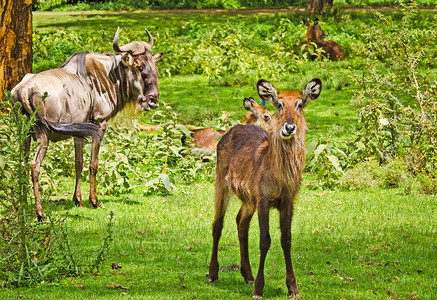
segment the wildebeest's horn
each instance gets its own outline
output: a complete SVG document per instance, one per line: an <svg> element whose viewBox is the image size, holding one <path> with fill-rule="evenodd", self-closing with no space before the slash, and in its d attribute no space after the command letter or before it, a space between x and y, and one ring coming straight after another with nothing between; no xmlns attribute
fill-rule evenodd
<svg viewBox="0 0 437 300"><path fill-rule="evenodd" d="M132 42L120 47L119 44L119 28L118 28L114 37L113 43L113 47L114 51L119 52L128 52L132 54L133 55L137 55L146 53L147 51L151 52L151 47L153 44L153 39L148 31L146 30L149 36L149 43L136 41Z"/></svg>
<svg viewBox="0 0 437 300"><path fill-rule="evenodd" d="M113 47L114 51L118 52L122 52L119 47L119 28L118 26L116 33L114 37L113 43Z"/></svg>
<svg viewBox="0 0 437 300"><path fill-rule="evenodd" d="M148 35L149 40L148 44L150 48L151 50L153 46L153 38L149 31L146 29L145 29Z"/></svg>

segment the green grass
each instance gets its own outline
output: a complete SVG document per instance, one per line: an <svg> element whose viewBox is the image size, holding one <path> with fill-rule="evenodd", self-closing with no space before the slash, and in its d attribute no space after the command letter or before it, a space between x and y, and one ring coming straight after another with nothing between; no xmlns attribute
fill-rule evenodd
<svg viewBox="0 0 437 300"><path fill-rule="evenodd" d="M70 201L44 203L45 212L52 215L62 215L68 212L71 217L64 224L72 243L75 255L85 259L98 248L106 234L106 224L110 210L115 212L114 233L109 255L101 273L77 278L68 278L56 284L47 284L38 288L25 288L0 290L0 298L49 299L57 298L80 299L92 297L96 299L118 299L122 293L126 293L125 297L135 299L184 299L188 298L209 299L246 299L251 296L253 287L245 284L238 271L220 271L217 285L210 285L206 277L212 241L211 228L213 217L213 184L199 184L189 186L178 186L179 193L168 196L144 196L139 189L134 193L118 197L99 196L105 209L93 210L89 205L84 209L75 208ZM300 293L303 299L407 299L413 294L418 294L421 299L434 299L437 295L437 271L435 259L437 255L436 233L437 201L435 197L423 196L401 196L397 190L367 190L351 192L310 190L303 187L297 203L292 229L292 259ZM270 299L280 299L286 297L285 268L280 242L278 211L271 211L271 226L272 246L267 256L265 298ZM231 201L225 221L225 225L220 245L219 260L221 267L239 263L238 239L234 220L239 208L238 201ZM259 253L258 245L259 231L255 216L250 231L250 251L252 267L256 273ZM62 187L61 191L72 191L72 178L67 178L68 185ZM124 286L130 290L111 289L106 286L116 284ZM111 270L111 262L121 263L123 269ZM84 285L83 290L75 286Z"/></svg>

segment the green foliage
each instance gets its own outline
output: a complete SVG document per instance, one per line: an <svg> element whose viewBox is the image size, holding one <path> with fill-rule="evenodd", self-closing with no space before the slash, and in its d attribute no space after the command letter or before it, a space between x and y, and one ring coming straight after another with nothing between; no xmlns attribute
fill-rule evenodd
<svg viewBox="0 0 437 300"><path fill-rule="evenodd" d="M51 220L47 224L36 223L33 208L28 198L31 191L28 175L30 173L29 154L23 145L29 141L32 127L36 120L35 114L28 116L22 113L21 104L12 100L9 94L6 94L6 99L2 104L2 110L7 112L0 119L0 210L1 214L0 221L0 229L2 237L0 244L0 279L4 285L20 286L27 285L37 285L45 281L51 281L66 274L62 268L57 262L56 248L60 241L56 233L62 222Z"/></svg>
<svg viewBox="0 0 437 300"><path fill-rule="evenodd" d="M414 9L409 8L404 11L404 15L398 23L376 12L375 17L382 23L378 29L366 27L365 35L369 42L360 46L359 54L365 57L363 73L355 77L355 81L363 87L357 91L356 102L362 103L360 110L360 121L363 125L363 131L360 135L361 141L366 148L367 156L372 156L382 163L396 156L403 156L415 149L419 149L422 154L422 159L427 173L437 176L435 167L437 144L437 117L436 76L435 72L427 72L426 69L437 67L435 60L429 58L435 56L437 33L433 25L426 30L416 29L411 25L417 13Z"/></svg>
<svg viewBox="0 0 437 300"><path fill-rule="evenodd" d="M313 141L308 144L307 149L307 161L308 159L307 169L314 174L316 174L316 186L321 186L326 188L330 188L334 187L348 165L348 157L337 145L328 138L326 142L322 141Z"/></svg>
<svg viewBox="0 0 437 300"><path fill-rule="evenodd" d="M9 94L6 94L6 99L1 106L1 110L7 112L0 116L0 228L1 235L0 246L0 279L3 287L40 286L48 282L55 282L67 276L79 276L99 268L105 261L105 257L112 239L112 212L108 228L108 234L99 250L94 262L87 264L74 256L74 248L62 226L67 218L58 219L47 216L48 221L44 223L36 220L33 207L29 196L32 192L28 174L30 174L29 156L34 147L29 151L25 150L24 144L28 142L32 131L32 127L36 121L36 114L24 114L21 103L13 101ZM62 172L62 168L55 168L49 165L48 169L58 171L50 175L56 178Z"/></svg>

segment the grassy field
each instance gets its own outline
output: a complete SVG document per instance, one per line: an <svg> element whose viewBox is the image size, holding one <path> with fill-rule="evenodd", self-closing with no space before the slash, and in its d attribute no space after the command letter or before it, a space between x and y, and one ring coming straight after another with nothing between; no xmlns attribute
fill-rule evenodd
<svg viewBox="0 0 437 300"><path fill-rule="evenodd" d="M56 217L71 216L63 223L76 257L86 262L102 244L106 235L109 212L114 211L113 241L101 272L77 278L66 278L59 282L41 284L34 288L0 289L0 299L84 299L249 299L254 287L245 284L239 272L229 267L239 263L239 250L235 219L239 207L237 199L230 204L220 245L219 264L224 267L219 274L219 283L210 285L206 277L212 245L211 226L213 218L213 182L199 182L188 185L178 182L172 195L145 194L141 182L129 193L111 197L100 187L99 199L105 208L94 211L88 203L85 209L76 208L71 201L74 178L70 177L57 178L55 194L42 204L46 214ZM414 193L406 196L402 189L366 189L354 191L314 189L311 183L315 175L305 174L301 191L297 201L292 230L292 260L300 294L303 299L437 299L437 197ZM72 53L86 49L101 52L110 50L113 34L119 25L122 31L121 40L125 42L144 36L144 27L150 29L155 38L156 51L165 51L168 58L160 62L160 100L169 104L180 116L181 123L199 126L212 126L224 110L233 113L232 119L241 120L245 113L242 104L243 97L256 96L255 83L258 78L249 78L247 84L219 84L201 71L188 74L188 67L174 66L171 60L181 53L188 57L193 53L182 49L188 47L195 49L210 32L220 32L220 28L241 40L257 55L265 51L275 56L276 48L261 39L271 39L269 30L278 25L280 19L288 18L296 31L289 41L299 41L306 29L301 25L301 12L295 15L279 14L158 14L148 13L108 14L100 13L78 15L34 14L34 29L41 41L35 43L37 49L34 67L37 71L58 66ZM342 38L348 51L346 61L335 63L301 61L277 78L269 78L278 89L301 89L312 77L320 77L325 85L321 96L307 107L306 114L309 125L308 140L330 136L341 142L355 137L358 111L352 100L357 87L351 81L349 75L359 73L360 60L352 50L353 41L365 41L356 34L363 22L374 22L373 17L364 13L349 13L338 18L343 21L335 26L324 22L333 37ZM264 294L266 299L286 299L285 268L280 241L278 212L272 210L270 225L272 244L266 260L266 283ZM249 245L253 272L257 271L259 256L259 231L256 215L251 224ZM84 199L88 197L88 183L84 177L82 183ZM151 112L138 118L140 122L151 123ZM44 38L55 40L53 47L44 49ZM52 143L48 156L58 156ZM115 262L121 264L121 269L113 270L110 265ZM432 14L426 11L427 21L432 20ZM390 15L396 20L398 11ZM179 42L177 49L170 44ZM288 48L296 51L296 44Z"/></svg>
<svg viewBox="0 0 437 300"><path fill-rule="evenodd" d="M225 267L219 274L219 283L210 285L206 277L211 247L211 224L213 217L213 184L197 184L189 186L178 186L179 192L170 196L145 196L140 192L118 197L100 196L105 208L100 210L92 210L89 205L84 209L78 209L69 201L45 203L46 212L62 215L68 211L71 217L66 221L65 226L75 250L74 254L84 259L101 244L106 232L106 224L110 210L114 212L114 233L109 255L101 273L78 278L67 278L61 282L34 288L0 290L0 298L47 299L65 298L72 299L118 299L122 296L131 299L247 299L251 296L253 287L245 284L239 272L226 267L240 263L235 218L239 208L238 201L232 201L226 217L219 255L219 263ZM303 186L297 204L292 229L292 259L300 293L303 299L409 299L416 294L421 299L434 299L437 295L437 270L436 265L437 249L436 232L437 202L435 197L423 196L402 196L398 190L367 190L348 192L310 190ZM272 245L266 260L266 285L264 295L266 299L286 299L285 268L280 242L279 219L277 211L271 211L271 227ZM250 249L252 268L257 269L259 252L258 246L259 232L255 216L250 231ZM122 269L112 270L111 265L114 261L122 264ZM129 290L108 288L116 284L129 288ZM63 186L61 190L71 191L72 186Z"/></svg>

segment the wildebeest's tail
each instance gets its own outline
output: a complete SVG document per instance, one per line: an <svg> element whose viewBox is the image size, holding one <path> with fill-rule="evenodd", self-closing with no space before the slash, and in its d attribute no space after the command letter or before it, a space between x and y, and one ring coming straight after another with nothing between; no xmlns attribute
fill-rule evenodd
<svg viewBox="0 0 437 300"><path fill-rule="evenodd" d="M94 138L99 137L103 134L97 125L92 123L75 123L53 122L48 120L39 115L33 104L32 97L29 97L29 103L31 108L35 113L38 121L42 124L48 129L57 133L74 137L83 138L90 137Z"/></svg>
<svg viewBox="0 0 437 300"><path fill-rule="evenodd" d="M38 115L37 116L38 120L45 126L49 129L55 132L62 134L80 138L92 137L93 138L101 136L102 132L100 131L98 126L92 123L70 123L52 122L45 119Z"/></svg>

